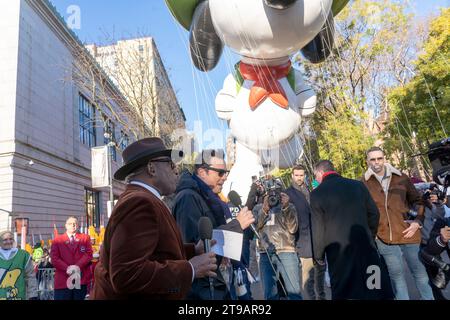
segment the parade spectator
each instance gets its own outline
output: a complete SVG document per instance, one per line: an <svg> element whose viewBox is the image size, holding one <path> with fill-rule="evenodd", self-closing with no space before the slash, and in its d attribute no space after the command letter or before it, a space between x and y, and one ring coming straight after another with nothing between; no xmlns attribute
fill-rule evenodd
<svg viewBox="0 0 450 320"><path fill-rule="evenodd" d="M423 300L433 300L432 290L428 282L428 278L425 268L418 258L419 248L421 241L420 229L423 225L424 213L423 200L408 177L386 162L384 151L378 147L372 147L366 152L368 169L363 176L362 180L367 187L380 212L380 216L376 242L379 251L383 256L386 262L392 282L395 295L397 300L409 300L408 288L405 279L403 257L405 258L408 266L413 275L416 286ZM411 209L415 209L416 217L407 217Z"/></svg>
<svg viewBox="0 0 450 320"><path fill-rule="evenodd" d="M198 221L203 216L209 217L212 223L214 230L218 228L241 233L254 222L253 214L246 208L242 209L236 216L236 218L227 223L227 216L230 216L230 211L228 205L220 199L219 194L226 179L228 174L225 163L223 150L204 150L195 158L194 173L184 172L177 187L173 213L180 228L184 241L191 242L197 242L200 238L198 231ZM208 277L200 279L196 279L188 296L188 299L197 300L211 300ZM214 281L214 300L225 300L231 298L225 278L221 271L217 269L217 277ZM219 266L222 261L219 258Z"/></svg>
<svg viewBox="0 0 450 320"><path fill-rule="evenodd" d="M171 213L162 200L162 196L172 194L175 190L178 177L178 170L171 157L173 151L166 148L162 140L156 137L151 137L134 142L125 149L122 155L124 164L114 175L115 179L127 181L126 189L119 198L106 228L104 240L100 253L100 260L95 269L95 283L90 298L104 300L133 299L157 299L172 300L185 298L194 279L207 276L216 277L214 271L217 267L214 253L203 253L202 243L183 245L181 234Z"/></svg>
<svg viewBox="0 0 450 320"><path fill-rule="evenodd" d="M301 300L299 261L295 249L295 237L298 226L298 222L297 213L293 204L289 203L289 196L281 191L280 195L281 201L280 208L270 207L267 194L264 197L263 203L255 206L254 211L257 221L257 229L260 234L261 240L257 240L257 249L260 256L260 271L263 284L264 296L265 300L277 300L283 295L290 300ZM279 284L282 278L284 285ZM279 292L278 286L280 286L281 292Z"/></svg>
<svg viewBox="0 0 450 320"><path fill-rule="evenodd" d="M49 250L46 248L44 248L43 251L43 255L40 260L38 265L38 269L51 268L53 268L53 264L52 266Z"/></svg>
<svg viewBox="0 0 450 320"><path fill-rule="evenodd" d="M40 242L36 243L33 249L32 258L33 261L35 265L38 265L43 255L43 249Z"/></svg>
<svg viewBox="0 0 450 320"><path fill-rule="evenodd" d="M91 283L92 276L90 268L90 264L92 259L92 249L90 237L86 234L78 233L78 219L72 215L66 221L65 226L66 232L53 240L51 248L51 260L55 268L54 289L54 300L84 300L87 294L87 285Z"/></svg>
<svg viewBox="0 0 450 320"><path fill-rule="evenodd" d="M332 296L332 300L351 299L372 300L393 298L392 291L387 271L377 251L374 241L378 226L379 212L367 189L361 182L341 177L335 170L333 164L326 159L317 163L314 170L315 178L320 184L311 194L313 254L317 262L321 264L326 257L330 275ZM372 283L369 278L374 271L376 280Z"/></svg>
<svg viewBox="0 0 450 320"><path fill-rule="evenodd" d="M428 270L431 282L436 290L432 290L437 300L447 300L443 295L441 290L445 289L450 279L450 268L449 264L444 262L441 256L445 251L448 259L450 256L450 247L449 243L450 239L450 216L447 216L442 219L437 220L430 234L429 240L427 244L423 249L424 252L421 252L422 259L426 264L429 267Z"/></svg>
<svg viewBox="0 0 450 320"><path fill-rule="evenodd" d="M302 288L303 298L307 300L325 300L326 296L324 284L325 280L326 265L318 264L314 261L312 253L311 228L310 222L311 214L309 203L310 192L305 183L305 168L301 165L297 165L293 167L291 176L292 180L291 185L286 191L291 203L295 206L296 211L298 215L298 230L296 234L296 250L300 261L302 273Z"/></svg>
<svg viewBox="0 0 450 320"><path fill-rule="evenodd" d="M0 232L0 273L0 300L36 300L38 295L37 292L37 282L35 276L33 263L30 254L24 250L20 249L14 247L14 237L12 232L8 231Z"/></svg>
<svg viewBox="0 0 450 320"><path fill-rule="evenodd" d="M420 248L429 254L430 250L438 258L445 249L445 232L441 238L440 230L446 226L448 222L445 219L445 212L447 197L443 200L439 199L437 195L433 194L431 190L425 190L425 195L424 199L425 205L425 211L424 213L425 217L423 227L421 230L422 240ZM445 279L445 275L439 267L428 260L423 258L421 254L422 262L423 262L430 280L430 285L432 289L434 298L436 300L447 300L442 292L442 286L441 288L436 285L436 278L440 277ZM447 246L447 255L450 251Z"/></svg>

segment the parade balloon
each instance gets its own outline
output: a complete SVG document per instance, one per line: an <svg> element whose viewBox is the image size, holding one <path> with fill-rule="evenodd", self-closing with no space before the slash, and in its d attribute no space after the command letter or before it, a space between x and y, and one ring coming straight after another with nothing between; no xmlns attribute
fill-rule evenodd
<svg viewBox="0 0 450 320"><path fill-rule="evenodd" d="M334 23L333 17L344 8L349 0L187 0L166 0L167 5L175 18L184 28L190 31L190 47L193 63L199 70L208 71L214 68L219 60L225 45L242 57L233 70L225 79L223 87L216 96L215 106L218 117L227 121L236 143L235 154L235 162L223 189L225 195L232 189L245 197L248 193L254 176L274 168L288 168L295 164L302 154L301 141L298 136L301 126L302 118L314 113L316 105L316 96L313 90L304 82L302 73L292 67L290 59L292 55L300 51L306 59L314 63L322 62L330 55L333 45Z"/></svg>

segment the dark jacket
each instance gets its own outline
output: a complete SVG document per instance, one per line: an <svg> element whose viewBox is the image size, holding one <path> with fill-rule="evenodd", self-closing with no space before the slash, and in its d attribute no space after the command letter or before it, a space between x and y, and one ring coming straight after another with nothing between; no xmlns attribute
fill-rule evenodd
<svg viewBox="0 0 450 320"><path fill-rule="evenodd" d="M322 260L326 257L329 268L333 299L392 299L393 295L387 270L376 248L374 240L377 231L379 216L378 210L367 189L361 182L344 178L335 173L325 177L323 181L311 194L311 220L313 240L313 253L316 260ZM380 289L368 289L367 284L372 272L370 266L379 266L381 285Z"/></svg>
<svg viewBox="0 0 450 320"><path fill-rule="evenodd" d="M439 219L435 222L434 226L430 234L430 239L429 237L428 243L425 249L427 253L433 256L438 256L445 251L450 258L450 249L449 244L444 244L440 238L440 230L446 226L450 226L450 217L446 217L448 218Z"/></svg>
<svg viewBox="0 0 450 320"><path fill-rule="evenodd" d="M197 183L189 172L184 172L181 176L176 191L176 195L173 208L173 214L180 229L184 241L197 243L200 239L198 232L198 222L201 216L205 216L209 217L212 223L214 229L220 229L243 233L238 220L233 220L227 224L224 216L220 217L207 205L208 197L200 189ZM209 282L207 278L194 279L188 299L197 300L210 300L209 287ZM229 298L229 293L227 289L225 281L219 270L216 270L218 277L214 279L214 283L216 299L220 300ZM220 265L221 260L218 256L218 265Z"/></svg>
<svg viewBox="0 0 450 320"><path fill-rule="evenodd" d="M445 210L443 205L439 205L433 204L429 206L425 205L424 217L423 228L421 229L422 245L426 245L430 239L430 235L434 228L435 224L438 220L440 220L444 219L445 215Z"/></svg>
<svg viewBox="0 0 450 320"><path fill-rule="evenodd" d="M302 192L291 186L290 188L286 189L285 193L289 196L291 202L294 206L297 212L298 218L298 229L296 235L296 247L300 257L305 258L312 258L311 226L310 219L311 221L311 211L310 206L305 196Z"/></svg>
<svg viewBox="0 0 450 320"><path fill-rule="evenodd" d="M162 299L179 300L185 298L191 286L192 278L192 267L187 260L194 255L194 245L183 245L180 232L172 215L163 202L150 192L139 186L129 184L116 205L106 228L104 242L100 254L100 260L95 269L95 281L91 299L98 300L137 299Z"/></svg>
<svg viewBox="0 0 450 320"><path fill-rule="evenodd" d="M427 268L427 272L431 282L436 288L433 289L442 289L446 288L450 279L450 273L448 269L449 265L441 255L445 251L450 258L450 248L448 243L443 242L440 236L440 230L446 226L450 226L450 217L437 220L430 234L430 237L427 244L421 249L420 254L421 260ZM437 296L436 298L445 299L442 295L442 293L435 292L437 290L433 290Z"/></svg>
<svg viewBox="0 0 450 320"><path fill-rule="evenodd" d="M408 177L397 170L388 164L385 164L391 172L391 178L388 191L387 200L381 185L374 175L368 170L362 180L368 189L372 197L375 202L380 213L379 225L377 235L380 240L387 244L419 244L421 241L421 235L420 230L416 232L413 237L408 239L404 238L403 231L409 227L409 224L405 222L408 212L414 205L417 206L417 222L423 223L424 217L424 208L422 198Z"/></svg>

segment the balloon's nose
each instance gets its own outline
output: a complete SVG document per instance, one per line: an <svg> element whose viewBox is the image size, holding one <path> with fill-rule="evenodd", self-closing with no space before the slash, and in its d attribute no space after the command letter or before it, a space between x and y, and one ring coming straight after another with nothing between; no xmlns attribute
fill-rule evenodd
<svg viewBox="0 0 450 320"><path fill-rule="evenodd" d="M264 0L266 5L272 8L281 10L286 9L293 5L297 0Z"/></svg>

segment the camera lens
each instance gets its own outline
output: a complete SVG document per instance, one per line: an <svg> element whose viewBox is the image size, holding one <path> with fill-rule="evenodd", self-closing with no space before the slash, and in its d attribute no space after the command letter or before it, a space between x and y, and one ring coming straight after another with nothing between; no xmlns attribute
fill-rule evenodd
<svg viewBox="0 0 450 320"><path fill-rule="evenodd" d="M279 195L278 194L274 192L270 192L268 196L268 200L269 204L270 207L274 207L278 205L280 201Z"/></svg>

